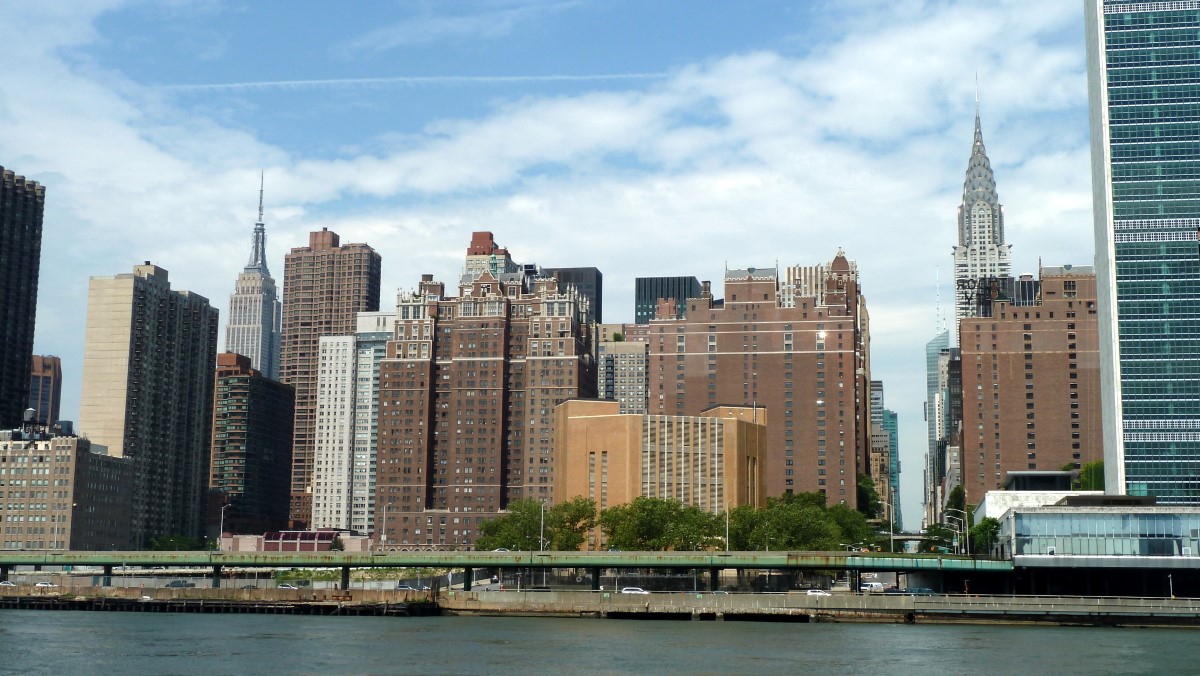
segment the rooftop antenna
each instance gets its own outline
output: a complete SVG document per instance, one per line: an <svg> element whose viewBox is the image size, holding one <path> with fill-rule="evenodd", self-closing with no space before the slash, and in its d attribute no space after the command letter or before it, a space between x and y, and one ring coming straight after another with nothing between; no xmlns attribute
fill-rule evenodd
<svg viewBox="0 0 1200 676"><path fill-rule="evenodd" d="M265 173L264 171L260 170L260 195L258 215L258 223L263 223L263 193Z"/></svg>

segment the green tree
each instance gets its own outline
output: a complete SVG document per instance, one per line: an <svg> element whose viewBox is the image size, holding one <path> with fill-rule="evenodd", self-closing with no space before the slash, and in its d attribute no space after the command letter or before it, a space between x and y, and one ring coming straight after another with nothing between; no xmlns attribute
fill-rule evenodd
<svg viewBox="0 0 1200 676"><path fill-rule="evenodd" d="M965 495L963 487L960 483L952 489L947 499L946 506L946 510L957 510L966 514L965 505Z"/></svg>
<svg viewBox="0 0 1200 676"><path fill-rule="evenodd" d="M986 517L973 527L969 531L971 539L971 553L982 554L990 553L998 540L1001 524L996 518L990 517Z"/></svg>
<svg viewBox="0 0 1200 676"><path fill-rule="evenodd" d="M860 474L857 478L857 494L858 510L864 514L867 518L876 518L880 515L882 508L882 502L876 488L873 480L867 475Z"/></svg>
<svg viewBox="0 0 1200 676"><path fill-rule="evenodd" d="M929 525L925 530L925 537L918 543L917 552L937 552L950 549L957 532L945 524L939 524Z"/></svg>
<svg viewBox="0 0 1200 676"><path fill-rule="evenodd" d="M510 501L505 513L485 522L479 527L480 535L475 544L477 550L491 550L501 548L519 551L535 551L540 549L538 541L542 515L542 505L540 501L529 499Z"/></svg>
<svg viewBox="0 0 1200 676"><path fill-rule="evenodd" d="M873 546L878 544L879 536L876 530L867 520L866 515L859 511L850 508L844 504L838 504L828 508L828 515L837 525L841 532L839 544L845 544Z"/></svg>
<svg viewBox="0 0 1200 676"><path fill-rule="evenodd" d="M691 551L718 546L723 534L723 520L694 506L686 506L675 500L640 496L629 503L608 508L601 512L599 522L609 546L614 548L634 550L661 551L666 550Z"/></svg>
<svg viewBox="0 0 1200 676"><path fill-rule="evenodd" d="M345 551L345 545L340 536L341 535L336 535L330 544L330 551Z"/></svg>
<svg viewBox="0 0 1200 676"><path fill-rule="evenodd" d="M556 504L546 512L547 548L558 551L570 551L579 550L586 541L588 531L597 525L596 505L594 500L580 496L570 500Z"/></svg>
<svg viewBox="0 0 1200 676"><path fill-rule="evenodd" d="M1101 491L1105 490L1105 485L1104 464L1103 460L1087 463L1082 466L1080 473L1075 483L1075 487L1079 490L1097 490Z"/></svg>

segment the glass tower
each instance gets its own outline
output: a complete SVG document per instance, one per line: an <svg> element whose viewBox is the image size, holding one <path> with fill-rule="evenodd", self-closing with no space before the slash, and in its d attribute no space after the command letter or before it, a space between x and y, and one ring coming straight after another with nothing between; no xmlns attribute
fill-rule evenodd
<svg viewBox="0 0 1200 676"><path fill-rule="evenodd" d="M1098 308L1080 308L1078 312L1099 312L1106 483L1108 492L1157 496L1160 503L1192 503L1200 501L1200 251L1197 239L1200 214L1200 1L1130 2L1087 0L1087 34L1092 150Z"/></svg>

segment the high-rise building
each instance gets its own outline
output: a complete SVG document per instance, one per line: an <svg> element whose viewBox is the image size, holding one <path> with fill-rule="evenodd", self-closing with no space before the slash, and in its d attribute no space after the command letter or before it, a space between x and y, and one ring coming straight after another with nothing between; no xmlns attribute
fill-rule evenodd
<svg viewBox="0 0 1200 676"><path fill-rule="evenodd" d="M61 399L62 377L61 360L55 356L34 355L32 361L30 385L29 407L35 410L35 420L39 425L49 426L59 421Z"/></svg>
<svg viewBox="0 0 1200 676"><path fill-rule="evenodd" d="M635 324L646 324L655 317L660 299L673 301L676 317L686 317L688 299L700 297L702 290L700 282L694 277L681 276L677 277L635 277Z"/></svg>
<svg viewBox="0 0 1200 676"><path fill-rule="evenodd" d="M865 298L860 294L857 268L840 250L830 263L788 269L782 283L776 268L726 270L724 303L716 303L706 286L702 294L689 300L685 317L653 320L628 336L632 340L646 340L649 348L648 377L648 413L658 415L696 415L719 404L764 408L770 415L762 464L763 489L768 496L792 492L823 492L832 504L842 502L857 507L856 485L858 474L869 474L870 436L868 415L869 331Z"/></svg>
<svg viewBox="0 0 1200 676"><path fill-rule="evenodd" d="M489 233L475 233L468 251L468 273L461 279L458 297L446 297L443 284L424 274L418 290L398 295L395 335L380 366L380 402L376 513L379 541L387 545L467 545L476 539L479 525L517 499L554 500L554 407L567 399L594 396L595 368L582 295L572 286L560 287L557 279L518 272L492 272L505 267L470 264L473 256L482 256L483 262L504 260L479 251L496 251Z"/></svg>
<svg viewBox="0 0 1200 676"><path fill-rule="evenodd" d="M28 403L35 325L45 193L44 186L0 166L0 428L20 426Z"/></svg>
<svg viewBox="0 0 1200 676"><path fill-rule="evenodd" d="M250 357L226 352L217 355L210 469L208 479L210 494L225 510L223 524L218 510L213 532L223 527L226 533L258 534L287 528L289 501L294 391L292 387L271 379L252 367ZM211 516L219 508L207 510Z"/></svg>
<svg viewBox="0 0 1200 676"><path fill-rule="evenodd" d="M1041 301L1036 305L1019 306L1004 300L994 301L990 316L960 319L961 360L963 383L962 483L967 504L978 504L988 491L1003 488L1009 471L1058 470L1102 459L1098 336L1097 317L1094 310L1096 277L1091 266L1043 267L1040 271Z"/></svg>
<svg viewBox="0 0 1200 676"><path fill-rule="evenodd" d="M555 407L556 496L562 501L582 496L593 500L599 510L633 501L637 497L674 499L716 515L743 504L763 508L767 501L761 488L760 457L766 442L766 412L743 406L719 406L695 416L666 416L622 413L618 402L571 399ZM589 547L604 548L599 527L590 536Z"/></svg>
<svg viewBox="0 0 1200 676"><path fill-rule="evenodd" d="M203 496L208 477L218 316L206 298L190 292L171 290L166 270L147 263L135 266L132 274L90 278L80 406L80 428L94 444L106 447L108 455L131 458L134 467L132 535L134 546L145 547L155 538L167 536L200 537L203 525Z"/></svg>
<svg viewBox="0 0 1200 676"><path fill-rule="evenodd" d="M258 219L254 227L251 257L236 281L235 292L230 296L228 324L226 328L225 351L250 357L251 366L267 377L275 380L279 379L281 328L281 304L277 298L276 284L268 269L265 248L265 227L263 216L263 190L260 184L260 193Z"/></svg>
<svg viewBox="0 0 1200 676"><path fill-rule="evenodd" d="M963 199L958 211L958 243L953 252L955 274L956 318L975 316L976 296L982 287L986 289L992 279L1011 276L1011 245L1005 244L1003 210L998 198L994 176L983 142L979 112L976 110L974 139L964 182Z"/></svg>
<svg viewBox="0 0 1200 676"><path fill-rule="evenodd" d="M642 414L647 412L647 403L648 381L647 377L648 345L646 341L606 341L598 343L597 352L597 384L598 396L602 399L619 402L621 414Z"/></svg>
<svg viewBox="0 0 1200 676"><path fill-rule="evenodd" d="M568 285L575 287L587 302L587 309L585 313L588 322L602 323L603 285L603 275L596 267L579 267L575 268L543 268L543 273L554 277L559 280L560 289Z"/></svg>
<svg viewBox="0 0 1200 676"><path fill-rule="evenodd" d="M1092 157L1093 204L1102 385L1106 488L1109 492L1156 496L1160 503L1200 503L1200 321L1200 249L1197 245L1200 203L1200 63L1187 55L1200 48L1200 1L1142 2L1088 0L1086 4Z"/></svg>
<svg viewBox="0 0 1200 676"><path fill-rule="evenodd" d="M0 504L0 523L4 524L0 545L4 550L129 550L134 543L130 539L131 504L134 475L132 459L113 457L94 452L88 439L69 435L61 435L26 426L21 429L0 430L0 476L41 475L52 477L53 491L9 490Z"/></svg>
<svg viewBox="0 0 1200 676"><path fill-rule="evenodd" d="M939 469L939 457L945 436L944 418L945 400L943 392L940 364L942 354L949 349L950 342L949 331L942 330L926 344L925 352L926 374L926 395L924 414L927 430L927 444L923 482L925 511L924 516L925 523L934 523L933 513L936 507L939 492L938 487L943 469Z"/></svg>
<svg viewBox="0 0 1200 676"><path fill-rule="evenodd" d="M317 398L317 430L314 441L313 512L312 527L346 530L364 534L373 532L377 464L380 362L386 357L387 342L394 338L396 312L372 312L358 314L358 332L351 336L321 337Z"/></svg>
<svg viewBox="0 0 1200 676"><path fill-rule="evenodd" d="M341 245L337 234L325 228L310 234L308 247L293 248L285 257L285 272L280 380L295 387L295 412L293 438L290 518L294 528L305 527L311 523L313 466L319 361L319 341L322 336L346 336L355 333L358 312L376 312L379 308L381 265L381 256L367 244L356 243Z"/></svg>
<svg viewBox="0 0 1200 676"><path fill-rule="evenodd" d="M898 528L902 525L901 513L898 507L901 503L900 498L900 485L899 481L901 468L899 446L898 415L895 411L884 409L883 426L889 438L890 458L889 468L890 480L890 492L888 496L880 496L889 503L889 513Z"/></svg>

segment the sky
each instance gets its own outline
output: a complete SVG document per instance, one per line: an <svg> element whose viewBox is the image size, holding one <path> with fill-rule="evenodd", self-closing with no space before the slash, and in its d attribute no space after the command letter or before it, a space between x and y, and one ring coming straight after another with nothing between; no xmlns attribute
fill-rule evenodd
<svg viewBox="0 0 1200 676"><path fill-rule="evenodd" d="M596 266L604 275L605 322L632 321L634 277L687 275L711 281L719 298L724 269L826 263L841 249L857 264L870 315L872 377L885 383L885 406L900 413L902 514L907 528L919 527L925 434L924 345L953 310L951 253L977 104L1013 251L1014 273L1036 273L1039 265L1092 264L1091 199L1082 3L1033 0L757 0L697 3L680 0L396 0L342 6L307 0L271 4L246 0L76 0L64 4L0 0L0 39L7 61L0 73L0 165L47 186L35 350L64 360L64 419L77 419L89 277L126 273L146 259L168 270L172 287L206 296L224 315L238 273L248 260L262 174L269 267L282 282L284 254L326 226L347 242L367 242L383 255L382 310L427 273L454 286L472 230L489 230L516 260L551 267Z"/></svg>

